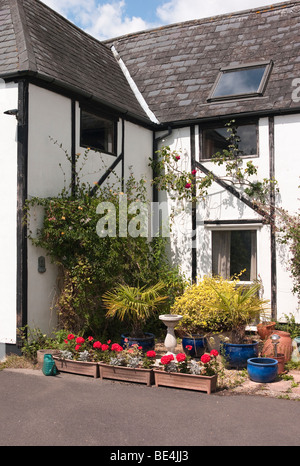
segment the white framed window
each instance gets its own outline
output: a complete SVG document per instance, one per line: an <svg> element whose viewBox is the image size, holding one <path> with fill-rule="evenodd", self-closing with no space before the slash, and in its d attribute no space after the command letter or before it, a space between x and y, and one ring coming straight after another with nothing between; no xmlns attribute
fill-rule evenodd
<svg viewBox="0 0 300 466"><path fill-rule="evenodd" d="M223 229L212 229L212 271L213 275L219 275L226 279L230 279L234 275L243 272L239 279L244 282L251 282L257 278L257 229L251 228L245 225L241 228L231 229L227 228Z"/></svg>

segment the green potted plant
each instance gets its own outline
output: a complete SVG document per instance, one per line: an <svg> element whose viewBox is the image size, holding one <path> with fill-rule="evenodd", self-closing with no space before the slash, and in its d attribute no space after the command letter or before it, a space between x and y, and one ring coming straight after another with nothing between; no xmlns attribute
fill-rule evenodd
<svg viewBox="0 0 300 466"><path fill-rule="evenodd" d="M222 344L225 359L230 366L239 368L246 367L247 363L247 359L258 356L258 341L245 341L246 326L259 318L261 314L266 308L269 302L268 300L264 300L259 297L260 283L255 283L249 286L238 285L234 289L230 291L220 291L212 283L211 285L217 297L217 301L214 304L214 309L222 314L227 328L230 332L230 340Z"/></svg>
<svg viewBox="0 0 300 466"><path fill-rule="evenodd" d="M109 291L104 294L102 298L103 303L107 310L106 315L107 318L117 318L122 322L130 324L131 328L129 333L122 334L121 344L123 347L126 338L128 341L129 345L138 344L144 351L154 349L154 335L143 331L147 319L158 311L159 306L167 300L167 296L161 296L165 286L161 281L156 284L148 287L137 287L124 284L119 284L113 291Z"/></svg>

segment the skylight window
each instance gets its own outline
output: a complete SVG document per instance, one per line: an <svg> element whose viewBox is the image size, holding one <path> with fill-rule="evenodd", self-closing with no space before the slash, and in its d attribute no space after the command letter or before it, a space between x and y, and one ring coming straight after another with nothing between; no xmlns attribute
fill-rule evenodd
<svg viewBox="0 0 300 466"><path fill-rule="evenodd" d="M233 68L222 68L218 76L208 100L218 100L258 96L263 94L271 68L271 62L266 63L242 66Z"/></svg>

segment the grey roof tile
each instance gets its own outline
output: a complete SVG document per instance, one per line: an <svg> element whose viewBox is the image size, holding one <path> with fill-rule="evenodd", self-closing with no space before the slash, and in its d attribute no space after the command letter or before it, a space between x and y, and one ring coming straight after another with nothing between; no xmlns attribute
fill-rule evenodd
<svg viewBox="0 0 300 466"><path fill-rule="evenodd" d="M300 67L298 58L300 54L299 34L300 22L300 1L297 0L216 17L185 22L121 37L105 42L109 46L114 45L151 109L160 121L166 123L187 120L194 118L210 118L214 116L225 116L236 112L247 113L272 110L291 109L297 105L291 100L293 78L300 76ZM250 99L209 103L207 99L221 67L265 61L273 60L274 66L264 96ZM137 56L142 60L143 66L137 66ZM156 89L158 93L154 99L152 94ZM171 87L166 93L166 83Z"/></svg>

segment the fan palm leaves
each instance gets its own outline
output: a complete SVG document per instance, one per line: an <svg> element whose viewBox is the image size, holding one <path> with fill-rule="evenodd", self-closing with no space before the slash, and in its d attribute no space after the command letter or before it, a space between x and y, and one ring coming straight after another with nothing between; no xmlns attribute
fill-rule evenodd
<svg viewBox="0 0 300 466"><path fill-rule="evenodd" d="M165 283L158 282L157 284L147 287L135 287L124 284L119 284L113 291L109 291L104 294L102 299L103 303L107 310L106 317L111 318L117 317L121 322L126 320L130 322L132 326L132 337L142 333L142 326L150 316L157 311L158 306L167 300L167 296L162 296L162 292L165 287Z"/></svg>

